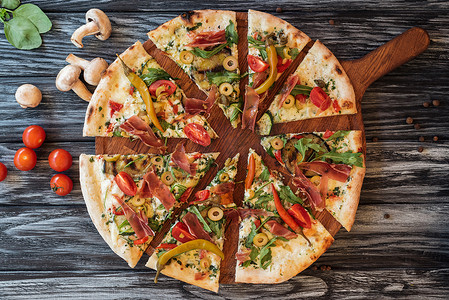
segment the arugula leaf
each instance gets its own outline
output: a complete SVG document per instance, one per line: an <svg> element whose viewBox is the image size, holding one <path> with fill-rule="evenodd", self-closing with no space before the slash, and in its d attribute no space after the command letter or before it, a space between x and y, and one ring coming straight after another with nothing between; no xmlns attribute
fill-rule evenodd
<svg viewBox="0 0 449 300"><path fill-rule="evenodd" d="M175 199L178 200L187 189L184 185L177 183L175 184L174 184L170 190L170 192L173 192L176 188L176 193L174 193Z"/></svg>
<svg viewBox="0 0 449 300"><path fill-rule="evenodd" d="M263 41L259 41L255 39L251 36L248 36L247 38L249 43L254 45L259 46L265 45L265 42Z"/></svg>
<svg viewBox="0 0 449 300"><path fill-rule="evenodd" d="M142 160L144 156L140 155L142 156L140 156L134 160L130 161L129 163L124 166L124 170L126 168L137 161L141 160L141 158Z"/></svg>
<svg viewBox="0 0 449 300"><path fill-rule="evenodd" d="M227 46L228 46L228 43L226 43L218 46L212 50L204 50L197 47L190 51L195 55L202 58L207 59L220 52Z"/></svg>
<svg viewBox="0 0 449 300"><path fill-rule="evenodd" d="M186 27L186 31L189 32L197 29L201 26L203 25L201 24L203 23L199 22L197 23L192 27Z"/></svg>
<svg viewBox="0 0 449 300"><path fill-rule="evenodd" d="M113 136L118 137L122 137L122 135L120 130L115 130L117 131L113 131Z"/></svg>
<svg viewBox="0 0 449 300"><path fill-rule="evenodd" d="M148 68L147 70L148 72L139 76L145 83L148 87L149 86L153 83L158 80L169 80L171 77L168 73L161 69L155 68Z"/></svg>
<svg viewBox="0 0 449 300"><path fill-rule="evenodd" d="M265 48L260 48L259 51L260 57L261 55L262 60L267 61L268 59L268 57L267 52Z"/></svg>
<svg viewBox="0 0 449 300"><path fill-rule="evenodd" d="M230 46L233 44L238 44L238 34L236 30L235 31L235 26L233 22L230 19L229 24L225 29L225 33L227 42L229 45Z"/></svg>
<svg viewBox="0 0 449 300"><path fill-rule="evenodd" d="M302 138L297 141L294 146L299 151L302 156L301 162L300 160L298 163L299 164L300 163L304 160L306 151L309 149L312 149L317 152L326 152L327 150L320 145L312 142L312 139L304 138Z"/></svg>
<svg viewBox="0 0 449 300"><path fill-rule="evenodd" d="M344 152L346 153L338 153L334 151L330 151L332 152L325 153L319 157L319 158L323 160L326 159L330 159L334 162L338 163L342 163L348 165L354 165L358 167L363 167L363 160L362 153Z"/></svg>
<svg viewBox="0 0 449 300"><path fill-rule="evenodd" d="M270 174L268 168L265 167L264 169L259 176L259 179L263 181L268 181L270 177Z"/></svg>
<svg viewBox="0 0 449 300"><path fill-rule="evenodd" d="M250 248L252 246L253 240L255 236L257 233L256 227L253 221L251 224L251 231L247 238L245 242L245 247Z"/></svg>
<svg viewBox="0 0 449 300"><path fill-rule="evenodd" d="M325 140L328 141L333 140L338 141L345 137L346 136L351 132L349 131L345 131L341 130L336 132L328 138Z"/></svg>
<svg viewBox="0 0 449 300"><path fill-rule="evenodd" d="M291 95L295 96L299 94L308 95L310 95L310 93L313 88L305 85L296 85L293 89L291 93Z"/></svg>
<svg viewBox="0 0 449 300"><path fill-rule="evenodd" d="M206 73L208 79L211 84L214 84L218 86L224 82L231 83L235 81L237 81L241 78L239 74L237 73L227 71L223 71L221 72L210 72Z"/></svg>
<svg viewBox="0 0 449 300"><path fill-rule="evenodd" d="M260 251L260 255L259 266L263 269L265 269L271 264L272 260L272 255L271 248L276 240L277 240L277 237L275 237L269 241L266 245L262 247Z"/></svg>
<svg viewBox="0 0 449 300"><path fill-rule="evenodd" d="M303 205L304 203L302 199L295 195L289 186L281 186L280 189L279 196L281 200L286 201L287 201L293 204L298 204L296 203Z"/></svg>
<svg viewBox="0 0 449 300"><path fill-rule="evenodd" d="M261 206L261 205L270 201L273 201L273 195L269 194L265 194L261 195L255 203L256 208Z"/></svg>
<svg viewBox="0 0 449 300"><path fill-rule="evenodd" d="M226 219L223 218L218 221L213 221L209 218L207 216L207 220L209 224L209 226L213 232L215 236L219 239L222 237L222 221Z"/></svg>
<svg viewBox="0 0 449 300"><path fill-rule="evenodd" d="M190 212L191 212L196 215L199 220L203 225L204 229L209 233L213 232L212 231L207 222L206 222L196 206L192 205L194 206L190 206L187 210Z"/></svg>

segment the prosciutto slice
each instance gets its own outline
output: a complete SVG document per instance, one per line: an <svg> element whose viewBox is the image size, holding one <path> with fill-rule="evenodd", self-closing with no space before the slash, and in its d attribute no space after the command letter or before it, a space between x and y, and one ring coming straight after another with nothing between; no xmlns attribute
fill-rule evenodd
<svg viewBox="0 0 449 300"><path fill-rule="evenodd" d="M317 188L301 171L297 165L295 171L295 176L292 180L293 185L299 189L306 194L308 201L312 207L312 208L316 210L321 211L325 208L325 199L321 197L320 192Z"/></svg>
<svg viewBox="0 0 449 300"><path fill-rule="evenodd" d="M224 29L219 31L214 31L202 32L194 34L189 34L192 39L192 42L184 46L191 47L195 47L204 48L218 45L223 44L227 42L226 37L225 31Z"/></svg>
<svg viewBox="0 0 449 300"><path fill-rule="evenodd" d="M269 229L270 232L274 235L283 237L289 240L293 239L297 237L297 234L296 234L285 227L281 225L281 224L274 220L270 220L265 223Z"/></svg>
<svg viewBox="0 0 449 300"><path fill-rule="evenodd" d="M178 143L171 157L171 160L178 166L189 174L193 176L196 174L196 170L197 164L195 163L190 163L188 158L185 152L184 144L182 143Z"/></svg>
<svg viewBox="0 0 449 300"><path fill-rule="evenodd" d="M299 80L299 76L297 74L293 74L289 76L282 88L280 92L280 95L281 97L279 101L279 109L283 105L285 101L292 91L294 87L295 87Z"/></svg>
<svg viewBox="0 0 449 300"><path fill-rule="evenodd" d="M184 101L184 107L187 114L191 115L195 115L203 112L208 113L209 113L212 107L215 102L217 93L217 86L213 85L209 92L209 94L206 100L202 100L194 98L186 98Z"/></svg>
<svg viewBox="0 0 449 300"><path fill-rule="evenodd" d="M168 187L163 183L155 173L153 169L142 177L148 186L149 190L153 196L157 197L162 203L166 210L169 211L173 206L176 200L173 195L170 191Z"/></svg>
<svg viewBox="0 0 449 300"><path fill-rule="evenodd" d="M243 129L247 128L254 132L255 123L258 110L258 106L260 101L260 98L253 88L246 86L245 95L245 101L242 119L242 129Z"/></svg>
<svg viewBox="0 0 449 300"><path fill-rule="evenodd" d="M243 219L249 216L256 216L254 217L263 216L273 216L275 215L271 212L267 211L263 209L247 209L239 208L238 211L240 215L241 218Z"/></svg>
<svg viewBox="0 0 449 300"><path fill-rule="evenodd" d="M312 171L321 175L340 182L346 182L348 178L352 168L351 166L343 164L332 164L322 161L315 161L313 162L307 162L299 164L299 168L307 170Z"/></svg>
<svg viewBox="0 0 449 300"><path fill-rule="evenodd" d="M235 185L234 182L226 182L214 186L210 188L210 192L215 193L213 194L220 195L230 193L232 193L234 190Z"/></svg>
<svg viewBox="0 0 449 300"><path fill-rule="evenodd" d="M138 239L141 239L147 236L154 236L154 231L149 227L147 218L143 211L140 211L140 213L136 213L122 198L116 196L116 200L118 201L122 208L125 216L131 226L136 234Z"/></svg>
<svg viewBox="0 0 449 300"><path fill-rule="evenodd" d="M136 115L133 115L122 124L121 123L120 128L130 134L137 136L145 145L163 150L165 147L164 142L157 137L156 136L148 124Z"/></svg>
<svg viewBox="0 0 449 300"><path fill-rule="evenodd" d="M191 233L195 236L200 239L204 239L209 241L212 242L212 240L210 236L205 230L195 214L188 212L183 218L182 220L184 224L188 227L190 233Z"/></svg>
<svg viewBox="0 0 449 300"><path fill-rule="evenodd" d="M256 72L253 77L253 86L252 86L254 89L258 87L267 79L268 75L267 71L263 71L265 72ZM265 92L259 95L260 102L264 101L268 93L268 91Z"/></svg>
<svg viewBox="0 0 449 300"><path fill-rule="evenodd" d="M140 183L140 186L137 192L137 195L142 198L151 198L152 196L152 194L149 188L149 185L146 180L142 179Z"/></svg>

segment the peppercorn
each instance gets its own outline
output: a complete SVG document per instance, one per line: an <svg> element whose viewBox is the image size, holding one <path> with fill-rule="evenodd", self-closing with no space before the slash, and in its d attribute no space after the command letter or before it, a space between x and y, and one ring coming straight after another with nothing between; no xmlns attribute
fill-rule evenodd
<svg viewBox="0 0 449 300"><path fill-rule="evenodd" d="M433 141L436 141L434 142L438 141L438 136L434 136L433 139Z"/></svg>
<svg viewBox="0 0 449 300"><path fill-rule="evenodd" d="M332 19L330 19L329 22L330 25L334 25L335 23L336 22Z"/></svg>
<svg viewBox="0 0 449 300"><path fill-rule="evenodd" d="M426 139L422 136L420 136L419 139L420 142L424 142L425 140Z"/></svg>
<svg viewBox="0 0 449 300"><path fill-rule="evenodd" d="M277 7L276 10L277 13L282 13L283 11L281 7Z"/></svg>
<svg viewBox="0 0 449 300"><path fill-rule="evenodd" d="M421 146L418 147L418 152L423 152L424 148Z"/></svg>
<svg viewBox="0 0 449 300"><path fill-rule="evenodd" d="M378 138L377 137L373 137L372 140L374 142L378 142Z"/></svg>
<svg viewBox="0 0 449 300"><path fill-rule="evenodd" d="M421 128L421 125L418 123L417 122L414 126L415 129L417 130Z"/></svg>
<svg viewBox="0 0 449 300"><path fill-rule="evenodd" d="M424 102L423 105L425 107L429 107L430 106L430 102Z"/></svg>
<svg viewBox="0 0 449 300"><path fill-rule="evenodd" d="M406 118L406 123L408 124L412 124L413 122L413 118L409 117Z"/></svg>
<svg viewBox="0 0 449 300"><path fill-rule="evenodd" d="M438 100L433 100L432 103L434 106L439 106L440 105L440 101Z"/></svg>
<svg viewBox="0 0 449 300"><path fill-rule="evenodd" d="M384 216L385 219L389 219L390 217L391 216L387 213L385 213Z"/></svg>

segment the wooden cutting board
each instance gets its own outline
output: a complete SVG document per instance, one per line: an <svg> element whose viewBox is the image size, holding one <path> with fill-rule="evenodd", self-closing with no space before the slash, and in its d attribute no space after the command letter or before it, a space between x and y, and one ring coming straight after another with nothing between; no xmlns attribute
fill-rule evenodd
<svg viewBox="0 0 449 300"><path fill-rule="evenodd" d="M273 125L272 134L306 132L332 130L364 130L361 109L362 96L369 85L392 70L412 59L427 49L430 41L426 31L417 27L408 30L399 36L357 60L343 61L342 65L353 84L357 101L357 114L321 118ZM212 110L208 120L219 136L209 147L203 147L184 139L169 139L167 144L169 153L173 151L177 143L186 142L186 152L221 152L217 160L217 167L211 169L201 181L192 194L206 187L212 179L217 171L222 168L226 159L240 153L236 182L243 182L246 175L247 157L249 148L255 149L262 157L267 166L272 169L276 169L286 175L287 180L289 175L265 152L260 144L260 137L249 130L233 129L219 107L215 105ZM144 43L144 47L173 78L179 78L176 82L184 91L187 96L203 99L207 97L174 62L169 59L149 40ZM128 139L116 137L96 137L96 154L124 154L148 153L152 150L143 144L139 140L132 142ZM234 256L237 248L238 234L238 222L231 222L226 230L225 259L222 265L220 283L234 283L235 260ZM239 68L243 74L247 68L247 13L237 13L239 40ZM342 226L328 213L324 211L315 215L332 235L336 234ZM274 96L281 87L283 82L296 68L305 55L303 52L282 75L268 96ZM150 253L162 239L171 224L167 223L153 241L146 253ZM241 205L243 197L243 184L236 184L234 199L237 204ZM240 89L243 94L247 79L240 82ZM366 156L366 142L364 137L363 142L363 151ZM261 103L260 110L266 109L269 105ZM305 49L309 49L313 43L312 41Z"/></svg>

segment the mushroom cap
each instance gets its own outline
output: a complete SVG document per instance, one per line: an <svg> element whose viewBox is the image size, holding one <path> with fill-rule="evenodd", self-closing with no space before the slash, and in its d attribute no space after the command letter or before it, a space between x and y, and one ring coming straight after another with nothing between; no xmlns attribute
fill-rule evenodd
<svg viewBox="0 0 449 300"><path fill-rule="evenodd" d="M15 96L16 100L20 105L23 108L31 107L35 107L39 105L42 99L42 94L40 90L35 86L30 84L22 84L16 91Z"/></svg>
<svg viewBox="0 0 449 300"><path fill-rule="evenodd" d="M110 21L106 14L102 11L98 9L90 9L86 14L86 23L91 22L95 22L99 29L99 33L94 34L98 39L103 40L104 40L108 39L111 33L112 29Z"/></svg>
<svg viewBox="0 0 449 300"><path fill-rule="evenodd" d="M73 85L78 81L79 81L79 77L81 72L81 68L71 65L66 65L58 74L56 80L56 86L58 90L63 91L67 91L71 90Z"/></svg>
<svg viewBox="0 0 449 300"><path fill-rule="evenodd" d="M108 68L108 63L102 58L96 58L89 62L89 63L85 69L84 72L84 78L87 83L94 86L98 85L98 84L104 71Z"/></svg>

